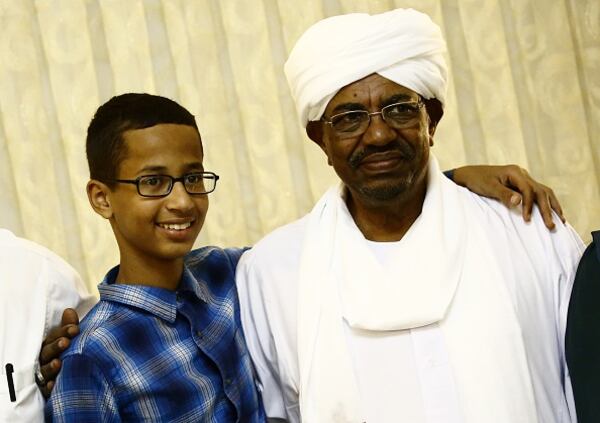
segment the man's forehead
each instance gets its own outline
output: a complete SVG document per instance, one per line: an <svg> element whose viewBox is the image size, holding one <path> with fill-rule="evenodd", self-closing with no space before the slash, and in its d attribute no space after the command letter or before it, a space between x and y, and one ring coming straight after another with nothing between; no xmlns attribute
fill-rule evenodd
<svg viewBox="0 0 600 423"><path fill-rule="evenodd" d="M326 110L329 111L343 104L350 103L365 104L367 102L374 102L378 103L385 102L392 97L397 101L408 101L418 99L419 95L412 90L404 86L398 84L378 74L373 74L347 85L340 89L327 105Z"/></svg>

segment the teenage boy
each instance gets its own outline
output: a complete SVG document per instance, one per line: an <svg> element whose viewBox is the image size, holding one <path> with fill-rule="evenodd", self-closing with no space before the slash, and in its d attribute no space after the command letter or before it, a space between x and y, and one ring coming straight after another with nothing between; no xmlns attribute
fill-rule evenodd
<svg viewBox="0 0 600 423"><path fill-rule="evenodd" d="M234 282L235 268L242 251L207 247L196 250L184 260L201 230L208 207L208 194L215 189L218 175L204 170L201 138L193 115L172 100L148 94L125 94L113 98L98 109L88 128L87 155L91 178L87 186L88 198L94 211L110 222L120 251L120 265L110 270L99 286L100 301L80 324L81 333L62 357L62 368L46 408L46 419L60 421L169 421L258 422L265 420L240 322L238 300Z"/></svg>

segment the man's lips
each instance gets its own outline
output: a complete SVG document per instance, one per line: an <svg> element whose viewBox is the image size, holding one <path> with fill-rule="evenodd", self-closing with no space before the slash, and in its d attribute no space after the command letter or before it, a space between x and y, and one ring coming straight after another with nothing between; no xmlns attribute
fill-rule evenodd
<svg viewBox="0 0 600 423"><path fill-rule="evenodd" d="M368 166L373 166L378 162L392 161L397 164L402 161L408 161L414 159L416 155L415 149L406 142L398 141L392 145L384 146L376 146L370 145L359 151L356 151L350 158L348 162L353 169L357 169L365 164Z"/></svg>
<svg viewBox="0 0 600 423"><path fill-rule="evenodd" d="M386 170L391 169L396 167L400 164L408 159L405 155L397 151L392 151L394 152L377 153L372 154L367 156L360 161L359 166L368 170Z"/></svg>

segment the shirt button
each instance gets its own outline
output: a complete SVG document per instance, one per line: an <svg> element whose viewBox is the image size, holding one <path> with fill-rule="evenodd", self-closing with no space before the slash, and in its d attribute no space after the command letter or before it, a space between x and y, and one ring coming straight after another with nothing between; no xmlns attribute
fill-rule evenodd
<svg viewBox="0 0 600 423"><path fill-rule="evenodd" d="M196 332L196 333L198 337L202 339L203 338L203 334L199 331Z"/></svg>
<svg viewBox="0 0 600 423"><path fill-rule="evenodd" d="M226 386L232 385L231 384L231 379L227 378L226 377L225 381L224 381Z"/></svg>

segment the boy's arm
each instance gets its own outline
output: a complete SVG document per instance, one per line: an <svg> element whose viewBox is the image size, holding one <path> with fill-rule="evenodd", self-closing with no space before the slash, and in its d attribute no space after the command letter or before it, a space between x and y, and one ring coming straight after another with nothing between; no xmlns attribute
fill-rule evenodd
<svg viewBox="0 0 600 423"><path fill-rule="evenodd" d="M460 185L479 195L495 199L503 203L506 207L512 208L522 203L522 214L525 221L530 221L534 203L536 204L546 227L551 230L555 228L552 216L552 209L556 212L564 224L565 220L562 209L552 189L534 180L525 169L515 165L495 166L482 165L478 166L466 166L445 172L446 176L453 180L456 184Z"/></svg>
<svg viewBox="0 0 600 423"><path fill-rule="evenodd" d="M45 411L46 421L77 422L85 421L94 422L121 422L117 405L110 384L101 369L88 357L82 354L72 354L64 358L62 362L62 368L51 396L46 404Z"/></svg>

